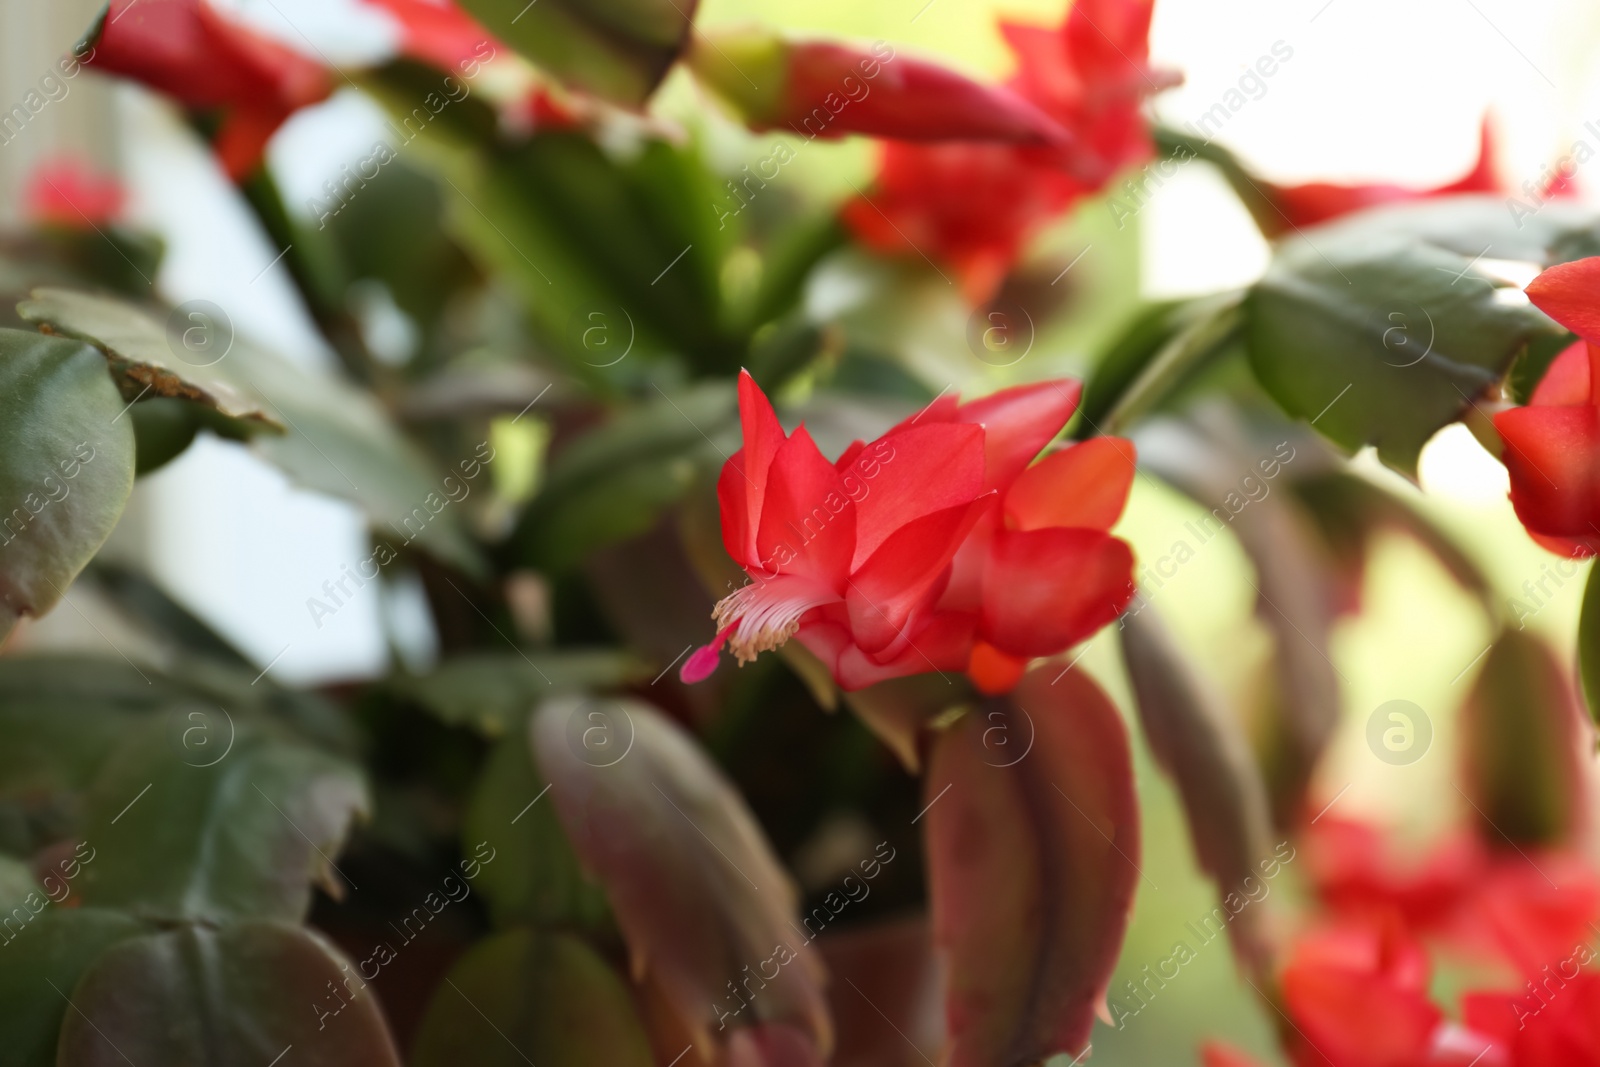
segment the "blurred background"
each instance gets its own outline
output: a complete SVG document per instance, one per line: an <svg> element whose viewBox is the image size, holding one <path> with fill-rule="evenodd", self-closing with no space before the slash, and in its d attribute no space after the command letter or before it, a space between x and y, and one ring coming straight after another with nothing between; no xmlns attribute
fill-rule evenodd
<svg viewBox="0 0 1600 1067"><path fill-rule="evenodd" d="M1162 120L1183 129L1236 88L1249 97L1216 137L1272 181L1375 181L1426 187L1454 180L1474 163L1481 119L1489 113L1509 185L1518 187L1581 142L1600 152L1600 8L1586 0L1160 0L1156 10L1152 59L1187 78L1155 103ZM241 447L206 436L170 467L143 480L107 552L142 564L176 597L287 683L311 683L381 675L396 655L421 668L435 652L419 590L391 583L314 626L305 605L326 576L368 553L364 522L352 506L297 489ZM21 183L39 160L71 154L120 173L131 191L130 217L169 244L157 286L168 302L207 299L227 308L237 328L296 360L333 362L269 245L204 147L166 105L137 88L86 74L19 136L0 146L0 221L15 222ZM1420 837L1457 817L1458 796L1449 788L1453 713L1490 635L1464 594L1423 551L1397 540L1382 547L1366 578L1364 614L1341 623L1333 648L1346 702L1343 732L1322 770L1317 792L1346 816L1364 816ZM988 368L965 349L961 308L930 315L915 338L915 366L931 381L971 392L1082 368L1089 348L1143 299L1210 292L1250 282L1265 265L1268 249L1237 200L1209 167L1194 164L1144 191L1150 202L1120 228L1105 197L1091 199L1040 243L1038 254L1077 262L1088 309L1072 317L1071 333L1042 337L1022 368ZM1440 435L1423 455L1420 495L1372 461L1362 471L1405 493L1460 539L1493 578L1515 617L1572 649L1583 575L1563 576L1525 534L1508 506L1505 473L1459 425ZM706 0L698 20L706 28L753 17L786 29L894 41L992 78L1008 73L996 15L1056 22L1061 0L993 4L976 0L810 0ZM1227 535L1209 542L1159 589L1160 609L1213 680L1245 703L1271 645L1256 621L1247 564ZM1271 1023L1221 947L1205 949L1126 1029L1097 1028L1095 1063L1150 1064L1206 1035L1224 1035L1270 1055ZM1211 888L1198 877L1172 791L1140 753L1148 875L1116 985L1167 955L1187 923L1210 910ZM270 157L290 204L306 204L341 167L368 154L383 120L377 106L350 87L296 116L276 137ZM266 33L335 65L393 51L392 29L348 0L230 0L228 5ZM0 102L20 99L95 17L93 0L0 0ZM728 122L678 71L656 102L659 112L698 132L726 171L765 155L773 140ZM1144 563L1167 554L1201 510L1149 478L1140 478L1120 532ZM1370 712L1391 699L1413 701L1433 722L1432 750L1415 765L1391 767L1370 759L1363 734ZM843 199L872 176L869 144L809 144L797 159L806 196ZM69 595L82 611L56 611L20 637L31 647L95 644L93 605L80 590ZM1128 706L1111 630L1092 643L1082 662ZM409 325L398 311L378 321L402 359ZM1242 82L1261 55L1291 53L1271 78ZM1600 161L1575 177L1585 200L1600 194ZM537 478L537 448L522 453L508 478Z"/></svg>

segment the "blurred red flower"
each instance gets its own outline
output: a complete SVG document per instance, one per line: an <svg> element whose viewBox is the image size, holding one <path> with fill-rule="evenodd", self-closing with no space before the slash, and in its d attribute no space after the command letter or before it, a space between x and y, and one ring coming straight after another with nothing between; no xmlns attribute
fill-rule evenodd
<svg viewBox="0 0 1600 1067"><path fill-rule="evenodd" d="M1291 186L1280 186L1262 181L1258 183L1273 209L1262 213L1261 223L1270 236L1294 229L1317 225L1349 213L1385 204L1458 194L1502 192L1502 184L1497 175L1495 142L1489 120L1486 116L1481 126L1479 154L1476 163L1468 173L1456 181L1433 188L1417 189L1387 184L1347 185L1320 182Z"/></svg>
<svg viewBox="0 0 1600 1067"><path fill-rule="evenodd" d="M1465 1024L1494 1041L1503 1052L1499 1062L1507 1067L1600 1067L1600 973L1580 971L1577 960L1568 960L1523 994L1471 993L1463 997L1462 1005Z"/></svg>
<svg viewBox="0 0 1600 1067"><path fill-rule="evenodd" d="M841 687L855 689L889 678L932 671L968 671L986 692L1006 691L1015 684L1030 657L1052 655L1082 640L1116 617L1131 599L1133 556L1127 545L1107 532L1121 514L1133 476L1133 446L1119 439L1097 439L1030 462L1066 426L1081 391L1077 382L1050 382L1010 389L965 405L944 397L871 443L856 442L830 465L802 427L786 437L760 387L745 373L740 388L745 447L727 462L719 482L724 545L753 580L716 606L717 639L691 656L681 674L690 683L709 676L725 643L743 663L795 636L826 664Z"/></svg>
<svg viewBox="0 0 1600 1067"><path fill-rule="evenodd" d="M1122 168L1148 159L1153 150L1141 107L1145 96L1176 83L1176 78L1148 67L1148 36L1153 0L1076 0L1059 30L1003 22L1000 27L1019 64L1008 86L1062 126L1069 139L1051 147L969 144L918 145L895 143L884 145L874 190L847 204L843 216L862 242L888 254L926 254L956 270L967 298L977 304L992 295L1032 237L1082 197L1099 189Z"/></svg>
<svg viewBox="0 0 1600 1067"><path fill-rule="evenodd" d="M1308 933L1295 942L1281 978L1284 1009L1294 1022L1297 1040L1290 1051L1298 1067L1330 1063L1340 1067L1418 1067L1425 1062L1444 1014L1427 999L1429 963L1420 946L1408 937L1398 924L1352 924L1331 926Z"/></svg>
<svg viewBox="0 0 1600 1067"><path fill-rule="evenodd" d="M1552 551L1575 558L1593 556L1600 547L1600 374L1600 346L1600 256L1555 266L1541 274L1525 291L1533 303L1582 339L1554 360L1526 406L1498 413L1493 422L1505 445L1502 459L1510 474L1512 503L1519 518L1534 539Z"/></svg>
<svg viewBox="0 0 1600 1067"><path fill-rule="evenodd" d="M23 214L30 222L76 229L102 226L119 221L127 200L127 191L115 176L100 173L81 160L69 156L40 162L30 174L23 191Z"/></svg>
<svg viewBox="0 0 1600 1067"><path fill-rule="evenodd" d="M1412 936L1438 937L1456 948L1508 961L1525 975L1535 975L1547 964L1570 955L1600 917L1600 878L1586 861L1570 853L1551 851L1536 853L1493 851L1472 835L1453 835L1409 864L1398 862L1382 833L1372 825L1326 817L1307 833L1306 849L1312 880L1324 905L1343 920L1398 923Z"/></svg>
<svg viewBox="0 0 1600 1067"><path fill-rule="evenodd" d="M204 0L112 0L99 28L90 64L103 71L131 78L171 96L193 111L222 113L213 146L226 172L237 181L248 175L261 161L267 141L287 117L298 109L326 98L332 90L332 78L321 64L218 13Z"/></svg>

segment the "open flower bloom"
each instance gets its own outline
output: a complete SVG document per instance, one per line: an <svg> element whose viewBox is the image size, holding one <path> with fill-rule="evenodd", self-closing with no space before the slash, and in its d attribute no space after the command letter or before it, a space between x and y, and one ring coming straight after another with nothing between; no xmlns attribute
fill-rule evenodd
<svg viewBox="0 0 1600 1067"><path fill-rule="evenodd" d="M889 143L883 149L874 191L846 205L843 217L861 241L880 252L912 256L925 253L959 272L966 297L977 304L992 295L1032 237L1083 196L1098 190L1121 169L1149 158L1153 149L1141 108L1144 97L1178 80L1148 67L1148 37L1152 0L1076 0L1061 27L1053 29L1002 22L1001 29L1019 64L1009 88L1054 120L1069 138L1051 147L962 143L934 145Z"/></svg>
<svg viewBox="0 0 1600 1067"><path fill-rule="evenodd" d="M171 96L193 111L222 113L213 146L226 172L236 180L245 177L260 163L268 139L294 111L328 97L333 79L321 64L218 13L206 0L112 0L99 29L90 65L105 72L126 76Z"/></svg>
<svg viewBox="0 0 1600 1067"><path fill-rule="evenodd" d="M1536 541L1553 551L1575 558L1594 556L1600 545L1600 367L1600 256L1556 266L1542 273L1525 291L1533 303L1582 339L1554 360L1526 406L1498 413L1493 422L1505 445L1502 457L1510 475L1512 503L1520 520Z"/></svg>
<svg viewBox="0 0 1600 1067"><path fill-rule="evenodd" d="M1132 445L1106 438L1056 452L1029 466L1072 417L1080 391L1076 382L1050 382L1011 389L965 405L942 398L871 443L856 442L831 464L802 427L786 437L766 397L747 373L739 383L744 446L725 466L718 487L725 547L752 580L716 605L717 639L691 656L681 674L690 683L711 674L725 644L742 663L795 637L826 664L840 685L851 690L893 677L933 671L968 671L989 692L1011 688L1031 657L1053 655L1084 639L1118 615L1131 598L1133 557L1127 545L1107 532L1122 512L1133 474Z"/></svg>

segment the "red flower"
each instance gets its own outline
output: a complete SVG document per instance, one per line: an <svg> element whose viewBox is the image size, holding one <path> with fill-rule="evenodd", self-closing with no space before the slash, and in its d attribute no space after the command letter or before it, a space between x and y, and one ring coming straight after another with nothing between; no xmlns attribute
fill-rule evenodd
<svg viewBox="0 0 1600 1067"><path fill-rule="evenodd" d="M1304 936L1295 944L1281 980L1285 1011L1294 1022L1299 1041L1291 1051L1299 1067L1330 1063L1337 1067L1418 1067L1426 1061L1443 1017L1427 996L1429 966L1425 954L1394 924L1376 927L1357 924L1330 927Z"/></svg>
<svg viewBox="0 0 1600 1067"><path fill-rule="evenodd" d="M986 141L1052 143L1065 139L1066 133L1036 106L1011 91L984 86L937 64L897 54L892 47L880 42L869 51L826 41L791 41L758 28L697 36L687 60L700 78L737 109L751 129L792 131L812 138L859 134L910 141Z"/></svg>
<svg viewBox="0 0 1600 1067"><path fill-rule="evenodd" d="M260 161L269 138L293 111L326 98L332 90L332 78L320 64L219 14L204 0L112 0L101 25L90 63L101 70L131 78L170 95L194 111L220 112L223 118L213 145L225 170L236 180L248 175Z"/></svg>
<svg viewBox="0 0 1600 1067"><path fill-rule="evenodd" d="M1501 192L1502 185L1497 176L1494 140L1489 120L1486 116L1481 126L1479 156L1472 170L1455 182L1428 189L1415 189L1386 184L1352 185L1313 183L1287 187L1257 182L1275 209L1263 212L1262 225L1272 235L1296 228L1313 226L1353 212L1386 204L1456 194Z"/></svg>
<svg viewBox="0 0 1600 1067"><path fill-rule="evenodd" d="M943 398L870 444L856 442L830 465L802 427L786 438L760 387L745 373L739 382L745 446L725 465L719 484L725 547L753 580L716 606L717 640L691 656L681 674L690 683L710 674L725 643L743 663L795 636L827 665L843 688L854 689L890 678L931 671L968 671L990 692L1011 688L1031 657L1052 655L1082 640L1118 615L1132 596L1132 550L1107 532L1121 513L1133 475L1132 445L1104 438L1054 453L1030 468L1029 463L1063 428L1076 407L1080 387L1072 381L1014 388L965 405Z"/></svg>
<svg viewBox="0 0 1600 1067"><path fill-rule="evenodd" d="M1462 1001L1466 1025L1489 1038L1504 1052L1500 1063L1510 1067L1600 1067L1600 973L1579 970L1581 963L1575 955L1520 994L1488 993L1467 994ZM1595 956L1584 947L1586 961Z"/></svg>
<svg viewBox="0 0 1600 1067"><path fill-rule="evenodd" d="M1600 376L1595 373L1600 361L1600 261L1600 257L1555 266L1543 273L1525 290L1532 302L1583 339L1556 358L1526 406L1498 413L1493 422L1506 446L1502 457L1511 478L1511 500L1520 520L1535 540L1551 550L1578 559L1600 551Z"/></svg>
<svg viewBox="0 0 1600 1067"><path fill-rule="evenodd" d="M1568 957L1600 918L1600 879L1586 861L1567 853L1547 852L1529 856L1519 852L1493 853L1472 836L1451 837L1408 867L1394 861L1376 827L1327 817L1308 832L1307 851L1311 877L1324 904L1344 920L1398 924L1415 936L1436 936L1461 949L1507 960L1526 976L1537 976L1545 966Z"/></svg>
<svg viewBox="0 0 1600 1067"><path fill-rule="evenodd" d="M958 144L926 146L891 143L884 146L875 191L845 206L844 217L862 242L883 253L931 256L957 270L968 298L979 303L996 289L1031 238L1078 199L1102 187L1120 169L1148 158L1152 149L1141 108L1143 98L1177 80L1148 68L1148 43L1152 0L1076 0L1060 30L1003 23L1001 28L1020 66L1008 86L1057 122L1071 139L1053 147Z"/></svg>
<svg viewBox="0 0 1600 1067"><path fill-rule="evenodd" d="M64 157L41 162L29 175L23 194L23 214L32 222L75 229L103 226L118 221L126 204L127 192L116 177L99 173L77 158Z"/></svg>

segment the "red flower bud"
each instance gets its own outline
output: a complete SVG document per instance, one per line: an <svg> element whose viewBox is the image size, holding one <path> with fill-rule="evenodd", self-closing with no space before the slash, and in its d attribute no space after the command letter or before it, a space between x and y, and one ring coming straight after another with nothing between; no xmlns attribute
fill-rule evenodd
<svg viewBox="0 0 1600 1067"><path fill-rule="evenodd" d="M862 134L907 141L993 141L1046 144L1062 142L1068 136L1051 118L1015 92L980 84L939 65L898 54L892 46L880 41L869 50L830 42L793 42L758 28L697 37L687 59L699 78L734 108L751 128L788 130L809 138Z"/></svg>

